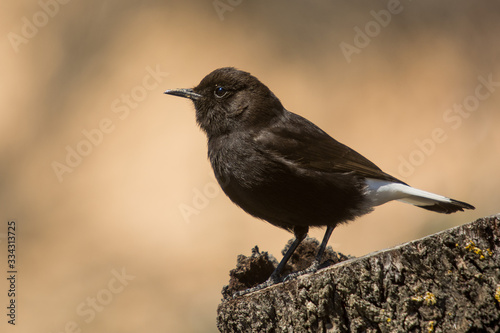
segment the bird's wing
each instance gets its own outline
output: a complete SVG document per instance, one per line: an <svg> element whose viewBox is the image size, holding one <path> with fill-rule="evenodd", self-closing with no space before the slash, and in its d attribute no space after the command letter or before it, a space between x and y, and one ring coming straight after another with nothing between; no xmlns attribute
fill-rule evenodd
<svg viewBox="0 0 500 333"><path fill-rule="evenodd" d="M392 176L384 172L373 163L352 149L337 141L331 137L312 123L298 115L292 114L294 118L290 119L283 123L267 128L254 137L254 141L256 148L260 150L270 158L292 165L298 168L329 173L353 173L366 178L378 179L401 183L403 182Z"/></svg>

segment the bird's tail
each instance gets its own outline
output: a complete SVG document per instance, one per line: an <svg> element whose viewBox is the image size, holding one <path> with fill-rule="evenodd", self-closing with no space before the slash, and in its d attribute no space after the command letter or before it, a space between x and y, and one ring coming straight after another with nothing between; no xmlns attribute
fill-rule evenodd
<svg viewBox="0 0 500 333"><path fill-rule="evenodd" d="M452 213L466 209L475 209L475 207L467 203L449 198L439 195L421 190L409 187L411 189L408 194L408 196L398 200L400 201L414 205L431 211L448 214Z"/></svg>
<svg viewBox="0 0 500 333"><path fill-rule="evenodd" d="M475 209L475 207L467 203L449 198L439 195L414 188L405 184L372 179L367 179L368 191L368 195L373 201L375 206L379 205L392 200L396 200L414 205L431 211L448 214L467 209Z"/></svg>

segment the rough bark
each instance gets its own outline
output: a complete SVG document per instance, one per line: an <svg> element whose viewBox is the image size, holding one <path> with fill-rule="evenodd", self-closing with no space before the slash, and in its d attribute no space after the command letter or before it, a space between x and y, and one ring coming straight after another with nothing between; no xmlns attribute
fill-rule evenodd
<svg viewBox="0 0 500 333"><path fill-rule="evenodd" d="M346 260L312 274L305 275L235 299L227 298L218 306L217 324L220 332L500 332L500 215L478 219L471 223L454 228L392 248L372 253L363 257Z"/></svg>

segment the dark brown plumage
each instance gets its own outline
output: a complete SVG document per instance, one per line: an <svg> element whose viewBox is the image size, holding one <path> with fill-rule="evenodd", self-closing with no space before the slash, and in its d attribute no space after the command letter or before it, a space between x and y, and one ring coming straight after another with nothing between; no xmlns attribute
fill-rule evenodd
<svg viewBox="0 0 500 333"><path fill-rule="evenodd" d="M278 98L256 78L248 73L229 67L215 70L204 78L196 88L168 90L164 93L189 98L194 102L197 122L208 138L208 155L217 180L228 197L248 213L279 227L295 232L296 240L266 285L279 280L279 275L286 262L300 242L306 235L310 226L328 226L317 257L318 262L332 232L336 225L346 222L371 211L373 207L392 200L400 200L430 210L442 213L450 213L475 208L469 204L413 188L394 177L384 172L373 163L355 151L332 138L318 127L306 119L285 109Z"/></svg>

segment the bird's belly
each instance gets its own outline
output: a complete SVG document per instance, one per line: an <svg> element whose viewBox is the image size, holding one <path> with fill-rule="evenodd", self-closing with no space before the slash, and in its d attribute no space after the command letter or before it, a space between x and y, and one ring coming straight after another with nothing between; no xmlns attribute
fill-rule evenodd
<svg viewBox="0 0 500 333"><path fill-rule="evenodd" d="M349 174L332 174L313 172L298 172L279 165L273 165L268 162L253 161L249 163L243 159L238 159L233 167L222 169L214 166L216 177L223 190L230 199L248 213L282 228L291 229L295 226L315 226L334 225L353 219L370 211L367 207L364 196L364 182Z"/></svg>

